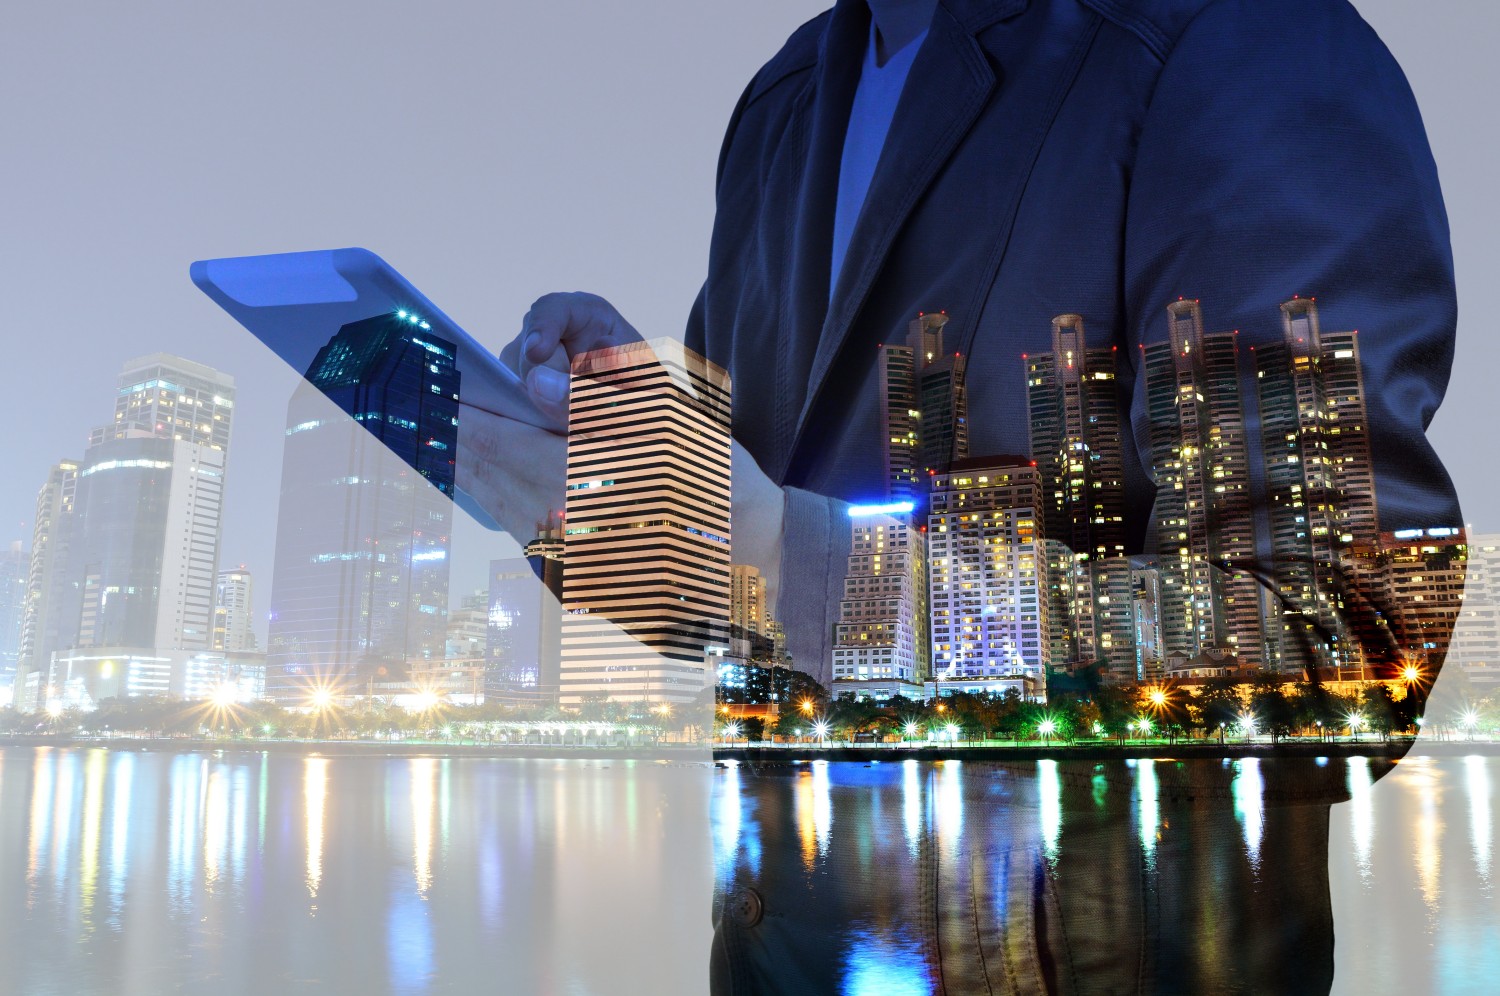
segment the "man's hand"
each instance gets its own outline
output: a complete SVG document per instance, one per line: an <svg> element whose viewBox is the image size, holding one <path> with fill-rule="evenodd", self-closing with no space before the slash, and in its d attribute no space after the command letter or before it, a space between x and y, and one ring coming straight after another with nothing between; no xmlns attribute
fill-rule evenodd
<svg viewBox="0 0 1500 996"><path fill-rule="evenodd" d="M480 504L521 545L533 539L550 511L561 510L565 491L566 461L566 437L531 425L481 410L466 408L463 413L456 462L456 485Z"/></svg>
<svg viewBox="0 0 1500 996"><path fill-rule="evenodd" d="M573 358L589 350L639 341L642 337L606 299L588 292L550 293L538 299L524 318L520 335L500 352L500 359L522 376L534 405L561 425L566 425L570 370Z"/></svg>

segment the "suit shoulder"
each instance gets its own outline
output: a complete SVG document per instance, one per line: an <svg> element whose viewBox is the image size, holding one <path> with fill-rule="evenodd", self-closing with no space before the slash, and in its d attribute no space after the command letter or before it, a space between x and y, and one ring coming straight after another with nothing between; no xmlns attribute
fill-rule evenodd
<svg viewBox="0 0 1500 996"><path fill-rule="evenodd" d="M1283 16L1293 21L1309 16L1346 15L1354 12L1347 0L1077 0L1083 5L1093 10L1106 20L1134 35L1161 60L1165 60L1194 23L1200 20L1233 20L1241 16L1260 18Z"/></svg>
<svg viewBox="0 0 1500 996"><path fill-rule="evenodd" d="M747 102L752 102L786 79L814 66L819 58L828 22L831 16L831 10L820 14L805 23L793 32L781 48L756 74L749 87Z"/></svg>

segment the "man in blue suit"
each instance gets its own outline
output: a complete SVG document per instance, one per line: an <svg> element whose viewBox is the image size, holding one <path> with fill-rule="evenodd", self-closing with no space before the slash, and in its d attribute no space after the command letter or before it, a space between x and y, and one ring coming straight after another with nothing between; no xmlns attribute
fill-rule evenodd
<svg viewBox="0 0 1500 996"><path fill-rule="evenodd" d="M849 540L845 506L886 491L878 355L921 311L947 311L951 347L966 357L969 451L978 455L1028 452L1028 402L1022 355L1053 350L1054 317L1079 316L1088 347L1116 348L1128 553L1158 552L1152 511L1161 483L1143 369L1148 350L1172 336L1169 304L1200 298L1215 327L1240 328L1241 350L1276 348L1295 326L1286 302L1316 293L1324 325L1360 329L1360 369L1381 530L1461 523L1453 490L1424 433L1443 394L1452 358L1456 308L1447 228L1435 170L1414 100L1393 58L1345 0L841 0L798 30L747 86L731 117L718 166L717 211L706 281L688 324L687 344L731 372L735 399L735 560L757 564L774 581L794 660L827 681L832 626ZM1173 926L1131 907L1149 905L1143 892L1115 907L1079 874L1041 882L1028 967L1004 972L1016 990L1158 991L1186 985L1156 953ZM719 926L715 984L723 993L826 992L834 976L815 964L827 918L859 910L860 882L842 882L824 903L780 892L770 877L735 883ZM1313 846L1276 873L1291 882L1281 918L1249 938L1237 979L1260 991L1324 990L1331 981L1331 934L1323 859L1328 794L1315 790ZM607 302L584 294L540 299L511 351L542 406L564 405L568 356L636 335ZM1346 641L1390 615L1341 563L1303 565L1333 585ZM491 482L488 500L522 527L536 518L535 497L559 486L560 454L540 484ZM999 984L1000 967L976 968L983 944L956 951L950 939L940 970L950 993ZM1213 561L1228 581L1274 590L1278 567L1260 550ZM1262 480L1242 522L1217 522L1215 529L1252 531L1282 498ZM500 449L559 452L558 445L518 425ZM1394 666L1399 645L1365 647L1371 666ZM1283 612L1318 615L1280 591Z"/></svg>

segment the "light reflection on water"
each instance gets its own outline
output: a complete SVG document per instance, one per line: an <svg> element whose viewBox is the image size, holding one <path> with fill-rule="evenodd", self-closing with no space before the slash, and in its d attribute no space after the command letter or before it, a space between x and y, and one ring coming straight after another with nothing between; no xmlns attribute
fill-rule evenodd
<svg viewBox="0 0 1500 996"><path fill-rule="evenodd" d="M1039 906L1034 870L1039 859L1054 873L1095 876L1112 900L1110 929L1135 930L1127 919L1144 894L1196 949L1176 954L1190 970L1194 959L1234 957L1249 921L1276 906L1298 828L1272 799L1281 761L1200 762L1222 781L1222 795L1191 788L1182 762L1081 763L812 763L774 775L735 763L689 773L705 793L667 799L657 764L414 758L356 758L4 748L0 756L0 932L0 963L18 967L0 990L32 993L322 991L333 981L367 992L585 991L557 937L579 933L617 962L661 960L650 938L687 938L688 959L706 964L709 871L722 882L745 876L807 891L832 890L832 911L796 958L830 965L825 993L930 993L953 969L922 923L918 904L938 903L937 931L952 930L955 911L987 910L990 923L1024 926ZM1377 784L1383 761L1322 761L1351 797L1335 810L1333 887L1340 956L1378 985L1418 960L1417 991L1452 990L1500 975L1500 911L1491 880L1497 758L1410 759ZM704 869L669 922L629 915L652 884L689 878L697 847ZM969 924L972 944L1005 946L1014 940ZM1391 924L1406 901L1420 915L1402 938ZM637 876L609 894L609 874Z"/></svg>

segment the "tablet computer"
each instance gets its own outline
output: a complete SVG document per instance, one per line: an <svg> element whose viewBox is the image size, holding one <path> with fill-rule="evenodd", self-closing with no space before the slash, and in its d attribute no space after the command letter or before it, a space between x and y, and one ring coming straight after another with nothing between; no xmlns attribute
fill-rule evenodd
<svg viewBox="0 0 1500 996"><path fill-rule="evenodd" d="M321 348L346 324L386 314L399 314L457 345L456 365L461 377L460 404L512 418L560 433L564 428L532 405L520 377L449 318L383 259L367 249L349 248L203 260L190 265L191 280L229 314L303 376Z"/></svg>

